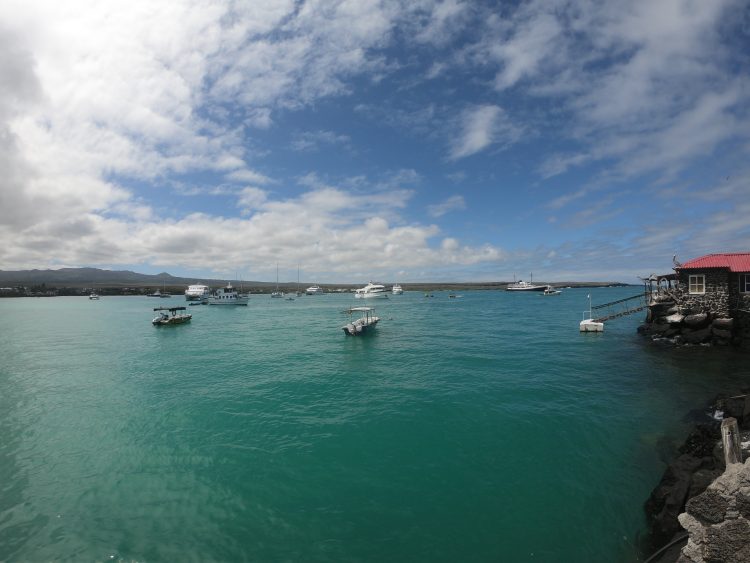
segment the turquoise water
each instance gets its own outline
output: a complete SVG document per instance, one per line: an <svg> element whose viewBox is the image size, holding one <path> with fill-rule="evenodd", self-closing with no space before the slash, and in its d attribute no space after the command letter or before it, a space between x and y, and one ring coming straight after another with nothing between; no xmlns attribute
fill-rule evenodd
<svg viewBox="0 0 750 563"><path fill-rule="evenodd" d="M750 375L746 353L715 349L666 349L647 343L634 333L642 314L613 321L603 334L579 334L577 329L588 291L571 289L556 297L498 292L465 292L459 300L437 291L431 300L412 292L376 304L381 323L374 334L358 338L343 335L344 307L360 303L348 295L304 296L291 302L253 295L249 308L190 307L193 323L174 327L151 327L153 300L138 297L2 299L0 310L0 560L179 561L634 561L644 525L642 505L664 469L659 444L681 439L688 428L682 416L724 388L738 388ZM592 290L595 304L639 292L633 287Z"/></svg>

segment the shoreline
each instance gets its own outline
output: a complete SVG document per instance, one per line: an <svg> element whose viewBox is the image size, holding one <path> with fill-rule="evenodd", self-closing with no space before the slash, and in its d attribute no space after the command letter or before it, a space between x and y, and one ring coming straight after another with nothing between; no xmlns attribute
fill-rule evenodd
<svg viewBox="0 0 750 563"><path fill-rule="evenodd" d="M638 546L645 560L662 549L666 550L654 559L652 563L674 563L681 556L681 549L687 541L686 531L678 520L678 516L686 511L687 502L701 494L724 473L726 467L722 445L721 420L730 417L738 419L743 446L750 445L750 416L746 416L747 409L746 404L750 406L748 390L743 389L734 394L718 394L702 409L690 411L686 416L692 418L694 423L686 438L673 454L661 477L643 506L646 517L648 531ZM683 539L668 548L664 548L679 539ZM748 451L743 448L744 457L748 457Z"/></svg>

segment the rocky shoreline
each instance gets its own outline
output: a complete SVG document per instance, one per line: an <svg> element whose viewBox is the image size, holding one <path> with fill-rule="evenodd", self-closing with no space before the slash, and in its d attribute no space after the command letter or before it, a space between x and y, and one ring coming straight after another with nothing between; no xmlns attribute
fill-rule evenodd
<svg viewBox="0 0 750 563"><path fill-rule="evenodd" d="M733 318L721 317L705 312L694 312L670 303L656 303L649 307L646 320L638 329L639 334L650 336L653 341L678 345L711 345L726 346L731 344L740 345L750 340L750 328L740 321Z"/></svg>
<svg viewBox="0 0 750 563"><path fill-rule="evenodd" d="M691 501L704 493L725 471L724 454L721 437L721 418L735 417L740 425L740 440L742 445L743 459L750 458L750 396L743 392L737 395L717 397L705 411L702 421L698 422L678 450L677 455L668 465L659 483L653 490L644 506L650 530L642 543L642 551L647 557L671 542L685 536L685 530L678 517L685 512ZM686 544L682 541L653 560L654 563L674 563L680 556L680 549Z"/></svg>

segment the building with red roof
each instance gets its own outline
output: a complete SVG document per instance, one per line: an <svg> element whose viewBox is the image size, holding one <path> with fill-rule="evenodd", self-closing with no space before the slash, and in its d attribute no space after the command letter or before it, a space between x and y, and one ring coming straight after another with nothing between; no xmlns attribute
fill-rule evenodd
<svg viewBox="0 0 750 563"><path fill-rule="evenodd" d="M648 311L646 321L639 329L642 334L649 335L655 340L668 340L677 345L726 345L731 343L750 348L750 252L742 253L719 253L702 256L681 264L673 257L675 274L648 277L644 280L647 284L646 290L649 297ZM658 287L653 287L655 281Z"/></svg>
<svg viewBox="0 0 750 563"><path fill-rule="evenodd" d="M681 264L677 264L675 268L678 279L678 304L684 311L696 313L706 313L715 318L726 318L735 317L742 313L750 313L750 252L742 253L719 253L704 255Z"/></svg>

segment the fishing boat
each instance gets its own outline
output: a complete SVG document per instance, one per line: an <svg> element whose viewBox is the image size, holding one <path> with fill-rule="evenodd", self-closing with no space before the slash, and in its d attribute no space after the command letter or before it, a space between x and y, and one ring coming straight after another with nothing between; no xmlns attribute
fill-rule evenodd
<svg viewBox="0 0 750 563"><path fill-rule="evenodd" d="M375 284L369 282L366 286L355 291L355 298L388 298L388 294L385 285Z"/></svg>
<svg viewBox="0 0 750 563"><path fill-rule="evenodd" d="M392 287L392 294L394 295L398 295L403 294L404 291L402 287L398 284L394 284Z"/></svg>
<svg viewBox="0 0 750 563"><path fill-rule="evenodd" d="M208 302L209 305L239 305L244 306L248 305L249 297L245 294L240 294L229 282L226 287L217 289L214 294L209 297Z"/></svg>
<svg viewBox="0 0 750 563"><path fill-rule="evenodd" d="M551 286L548 285L541 294L541 295L546 296L557 295L561 294L561 291L556 289Z"/></svg>
<svg viewBox="0 0 750 563"><path fill-rule="evenodd" d="M308 287L305 291L306 295L316 295L323 294L324 292L323 288L317 285L315 285Z"/></svg>
<svg viewBox="0 0 750 563"><path fill-rule="evenodd" d="M579 332L603 332L604 328L604 323L593 318L592 311L591 299L591 295L588 293L589 305L589 310L582 313L583 319L579 324Z"/></svg>
<svg viewBox="0 0 750 563"><path fill-rule="evenodd" d="M527 282L522 280L516 281L506 287L506 291L544 291L547 286L545 285L533 285L533 273L531 276L531 282Z"/></svg>
<svg viewBox="0 0 750 563"><path fill-rule="evenodd" d="M178 313L178 311L183 311L187 308L183 306L181 307L159 307L152 309L158 312L158 315L152 320L152 324L156 326L174 325L186 323L190 321L193 315L186 313Z"/></svg>
<svg viewBox="0 0 750 563"><path fill-rule="evenodd" d="M210 288L206 285L197 284L191 285L185 290L185 297L186 301L195 302L193 301L203 302L207 302L210 295Z"/></svg>
<svg viewBox="0 0 750 563"><path fill-rule="evenodd" d="M373 314L375 308L369 307L354 307L347 310L350 315L350 319L356 313L361 313L360 317L351 321L342 327L345 333L345 334L355 336L364 334L374 328L380 319Z"/></svg>

